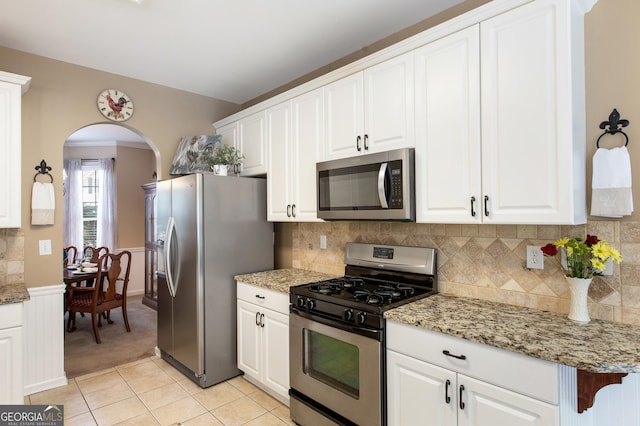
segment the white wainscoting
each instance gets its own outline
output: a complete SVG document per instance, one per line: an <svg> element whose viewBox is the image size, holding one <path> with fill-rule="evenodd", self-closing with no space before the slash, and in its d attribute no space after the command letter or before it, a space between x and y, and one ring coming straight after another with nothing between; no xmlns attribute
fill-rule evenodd
<svg viewBox="0 0 640 426"><path fill-rule="evenodd" d="M23 360L24 374L24 394L27 395L68 384L64 368L64 300L65 285L52 285L43 287L28 288L30 300L24 302L24 356Z"/></svg>
<svg viewBox="0 0 640 426"><path fill-rule="evenodd" d="M127 295L131 296L144 294L145 276L145 251L144 247L137 247L135 248L119 248L117 252L126 251L124 250L131 252L132 258L132 262L128 287Z"/></svg>

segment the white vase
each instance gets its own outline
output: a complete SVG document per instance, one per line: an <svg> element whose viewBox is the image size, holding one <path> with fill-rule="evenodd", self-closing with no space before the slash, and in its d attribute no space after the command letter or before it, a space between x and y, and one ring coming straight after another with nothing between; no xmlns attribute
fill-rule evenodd
<svg viewBox="0 0 640 426"><path fill-rule="evenodd" d="M587 323L590 321L587 302L588 296L588 290L592 280L592 278L583 278L565 277L568 283L570 292L571 302L568 318L576 322Z"/></svg>
<svg viewBox="0 0 640 426"><path fill-rule="evenodd" d="M222 164L218 165L214 165L213 168L214 175L227 176L228 165Z"/></svg>

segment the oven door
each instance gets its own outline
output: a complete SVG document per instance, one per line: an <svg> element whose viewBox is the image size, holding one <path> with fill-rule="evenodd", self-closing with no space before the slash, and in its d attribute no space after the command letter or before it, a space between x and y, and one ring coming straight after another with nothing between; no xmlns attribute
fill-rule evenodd
<svg viewBox="0 0 640 426"><path fill-rule="evenodd" d="M305 425L308 419L296 418L306 406L313 405L313 410L327 413L327 408L350 421L360 425L382 425L384 417L383 393L383 330L366 330L310 315L293 309L290 315L290 385L292 389L291 410L292 420ZM302 394L306 403L302 403L295 398L296 393Z"/></svg>

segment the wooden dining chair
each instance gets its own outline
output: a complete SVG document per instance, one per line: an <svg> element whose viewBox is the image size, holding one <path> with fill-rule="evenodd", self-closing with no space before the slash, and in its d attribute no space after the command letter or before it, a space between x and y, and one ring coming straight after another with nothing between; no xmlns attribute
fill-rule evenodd
<svg viewBox="0 0 640 426"><path fill-rule="evenodd" d="M98 260L98 275L92 287L77 287L69 289L66 304L66 309L69 313L67 321L67 331L71 332L75 330L75 316L76 312L91 314L93 330L97 344L101 343L98 328L102 326L101 321L102 314L106 312L106 319L109 324L113 324L110 314L111 309L122 308L124 322L127 333L131 330L129 325L126 307L126 297L131 265L131 252L123 251L117 254L108 253L101 256ZM102 282L106 283L106 288L102 289ZM118 289L121 284L122 288Z"/></svg>
<svg viewBox="0 0 640 426"><path fill-rule="evenodd" d="M77 248L74 246L68 246L63 249L66 254L66 257L64 258L64 262L63 262L65 267L69 264L74 264L76 260L77 254Z"/></svg>
<svg viewBox="0 0 640 426"><path fill-rule="evenodd" d="M109 253L109 248L105 246L97 247L90 246L86 246L83 251L84 259L85 262L98 263L99 258L103 255Z"/></svg>

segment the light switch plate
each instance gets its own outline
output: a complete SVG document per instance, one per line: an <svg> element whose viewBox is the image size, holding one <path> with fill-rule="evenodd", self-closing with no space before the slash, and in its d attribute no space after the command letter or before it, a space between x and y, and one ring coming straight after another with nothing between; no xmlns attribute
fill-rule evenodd
<svg viewBox="0 0 640 426"><path fill-rule="evenodd" d="M39 255L43 256L44 255L52 255L51 240L39 240Z"/></svg>

